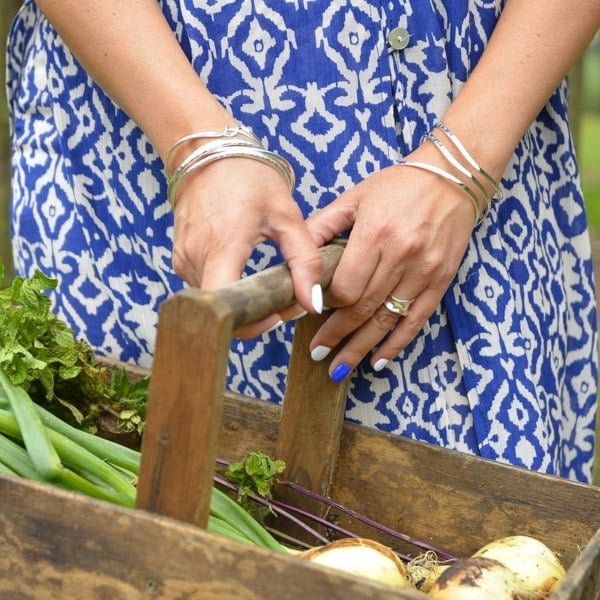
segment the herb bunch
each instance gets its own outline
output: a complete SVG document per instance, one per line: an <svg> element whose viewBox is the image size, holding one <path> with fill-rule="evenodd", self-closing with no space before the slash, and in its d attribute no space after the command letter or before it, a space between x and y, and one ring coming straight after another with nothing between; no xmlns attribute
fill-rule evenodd
<svg viewBox="0 0 600 600"><path fill-rule="evenodd" d="M56 288L57 282L37 269L31 278L15 277L9 287L0 291L0 367L12 383L22 388L38 403L47 405L48 409L65 420L82 428L95 431L96 427L95 420L101 411L107 409L118 414L124 410L133 411L139 416L139 421L143 422L147 392L147 380L130 384L125 370L115 368L112 373L97 360L89 343L83 339L76 339L73 332L52 310L51 300L46 292ZM4 275L4 267L0 261L0 281Z"/></svg>

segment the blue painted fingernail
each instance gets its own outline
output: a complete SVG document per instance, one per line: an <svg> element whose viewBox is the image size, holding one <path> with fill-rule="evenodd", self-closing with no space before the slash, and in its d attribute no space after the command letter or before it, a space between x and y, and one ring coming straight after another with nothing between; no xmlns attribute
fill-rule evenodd
<svg viewBox="0 0 600 600"><path fill-rule="evenodd" d="M352 369L349 364L343 363L338 365L331 374L331 378L335 383L339 383L343 381L351 371Z"/></svg>

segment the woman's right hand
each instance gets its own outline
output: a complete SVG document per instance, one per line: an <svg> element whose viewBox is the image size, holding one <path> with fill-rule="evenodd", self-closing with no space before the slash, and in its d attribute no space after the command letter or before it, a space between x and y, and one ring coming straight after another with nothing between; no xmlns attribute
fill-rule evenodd
<svg viewBox="0 0 600 600"><path fill-rule="evenodd" d="M118 3L99 0L36 0L39 7L89 74L122 109L129 114L150 139L164 161L176 139L198 131L219 131L236 124L233 118L204 85L183 51L155 0L122 0ZM320 299L321 257L298 208L280 175L271 167L252 159L227 158L214 162L188 176L180 187L175 212L174 268L189 284L207 289L222 287L238 279L253 249L259 242L270 239L278 244L291 269L297 301L306 310L317 313L322 303ZM263 325L263 329L275 324L279 318L272 316ZM171 170L185 157L178 154Z"/></svg>
<svg viewBox="0 0 600 600"><path fill-rule="evenodd" d="M245 265L256 245L266 240L273 240L279 247L291 270L296 297L299 304L236 332L240 337L251 337L302 311L317 312L322 311L322 297L319 283L321 278L322 260L317 247L305 223L299 207L293 199L285 181L275 169L254 159L237 157L220 159L189 174L182 182L174 202L175 230L173 256L174 269L188 284L207 290L214 290L234 282L240 278Z"/></svg>

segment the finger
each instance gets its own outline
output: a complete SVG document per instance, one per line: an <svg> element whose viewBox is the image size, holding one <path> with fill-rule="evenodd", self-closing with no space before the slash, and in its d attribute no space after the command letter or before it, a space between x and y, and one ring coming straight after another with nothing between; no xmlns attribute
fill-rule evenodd
<svg viewBox="0 0 600 600"><path fill-rule="evenodd" d="M352 333L346 340L330 366L329 372L331 377L335 382L339 382L346 378L365 356L370 351L384 340L382 345L383 351L373 356L371 363L376 370L380 370L386 366L387 362L397 355L410 340L422 327L428 315L421 321L411 317L411 321L416 329L404 329L405 335L396 339L394 344L388 345L388 340L391 332L397 329L413 310L413 306L416 301L404 292L399 292L395 290L395 294L389 295L386 299L373 313L372 317ZM314 360L321 360L329 354L330 346L320 345L313 339L311 355ZM401 299L400 294L408 297Z"/></svg>
<svg viewBox="0 0 600 600"><path fill-rule="evenodd" d="M298 304L294 304L256 322L242 327L235 331L234 336L245 339L249 339L270 331L277 329L287 322L299 319L308 313Z"/></svg>
<svg viewBox="0 0 600 600"><path fill-rule="evenodd" d="M370 320L354 332L338 353L329 368L329 375L334 382L340 383L354 370L370 349L378 343L398 324L399 316L385 309L381 308L375 312ZM324 349L320 346L320 352L325 353ZM311 355L315 359L315 351Z"/></svg>
<svg viewBox="0 0 600 600"><path fill-rule="evenodd" d="M385 268L385 264L380 264L380 256L378 252L364 252L365 248L373 249L375 245L367 243L355 230L350 233L346 247L325 294L325 302L327 306L334 307L348 306L355 303L363 294L377 266ZM351 228L354 224L355 211L353 205L345 200L346 196L341 196L338 200L309 218L306 223L317 243L321 244L330 240ZM389 270L382 275L391 276Z"/></svg>
<svg viewBox="0 0 600 600"><path fill-rule="evenodd" d="M404 317L400 318L396 326L373 353L371 360L371 364L376 371L380 371L387 366L388 362L392 360L401 353L423 328L431 315L439 304L441 298L438 293L428 291L421 294L410 307L409 311Z"/></svg>
<svg viewBox="0 0 600 600"><path fill-rule="evenodd" d="M355 303L337 309L320 328L311 341L311 355L315 348L319 348L316 352L317 360L324 358L330 350L336 347L344 340L369 321L382 306L390 290L390 281L397 281L397 275L385 270L381 264L361 296ZM420 283L416 289L423 289L426 284ZM329 297L326 293L326 302L329 307ZM398 270L396 266L390 266L391 269Z"/></svg>
<svg viewBox="0 0 600 600"><path fill-rule="evenodd" d="M343 194L330 204L309 216L306 220L306 224L309 231L316 244L320 247L341 234L352 229L355 218L355 205L349 201L348 194Z"/></svg>
<svg viewBox="0 0 600 600"><path fill-rule="evenodd" d="M354 305L360 301L365 307L373 304L373 311L390 287L390 281L397 281L399 275L393 265L384 263L378 251L364 252L365 246L352 239L352 234L331 279L330 284L325 292L325 304L333 308ZM377 292L381 285L381 291Z"/></svg>
<svg viewBox="0 0 600 600"><path fill-rule="evenodd" d="M272 238L279 246L290 270L294 286L295 296L298 304L309 312L320 314L323 309L323 292L321 286L321 279L323 268L323 260L316 244L302 221L288 220L273 233Z"/></svg>
<svg viewBox="0 0 600 600"><path fill-rule="evenodd" d="M201 283L202 290L215 290L226 286L240 279L246 264L254 248L251 244L234 240L224 241L210 245L206 251L204 257L198 257L194 260L194 264L203 264ZM190 251L187 255L194 259L194 254Z"/></svg>

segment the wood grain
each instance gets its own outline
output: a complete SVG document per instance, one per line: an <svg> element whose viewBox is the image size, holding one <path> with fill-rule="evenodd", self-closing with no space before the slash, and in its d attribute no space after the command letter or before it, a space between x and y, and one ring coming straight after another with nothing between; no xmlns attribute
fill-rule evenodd
<svg viewBox="0 0 600 600"><path fill-rule="evenodd" d="M326 319L327 315L303 317L296 324L281 417L276 453L276 457L286 462L285 478L322 495L328 495L337 461L345 412L348 382L336 384L328 376L328 361L315 362L310 358L309 345L312 338ZM318 514L324 514L325 508L321 504L302 496L285 486L278 486L275 491L276 497L297 507ZM302 530L290 527L287 531L290 535L303 538Z"/></svg>
<svg viewBox="0 0 600 600"><path fill-rule="evenodd" d="M150 384L137 497L137 507L205 527L208 519L217 448L217 439L223 408L223 395L233 319L229 305L217 298L209 300L197 290L189 289L172 297L161 306L155 357Z"/></svg>
<svg viewBox="0 0 600 600"><path fill-rule="evenodd" d="M423 597L407 592L400 592L314 565L295 557L272 552L212 535L199 528L140 510L125 509L37 483L0 476L0 597L12 600L134 600L152 598L164 600L199 599L224 600L229 599L268 600L322 598L334 600L393 599L418 600Z"/></svg>
<svg viewBox="0 0 600 600"><path fill-rule="evenodd" d="M234 329L252 323L281 309L289 306L295 302L292 277L287 264L282 263L240 280L211 294L227 302L234 314ZM345 240L337 239L320 249L323 265L321 284L324 289L328 287L336 267L345 247Z"/></svg>

